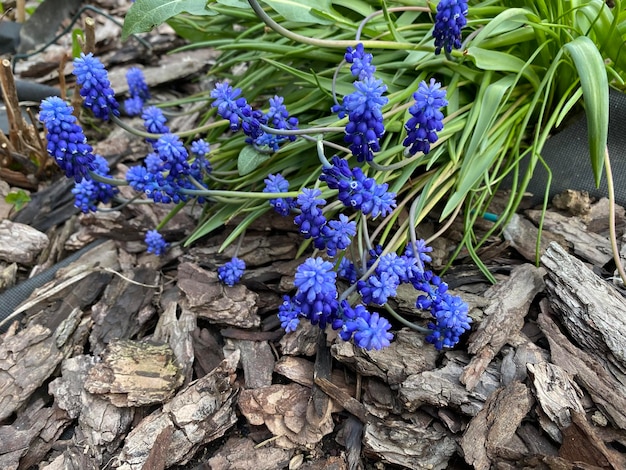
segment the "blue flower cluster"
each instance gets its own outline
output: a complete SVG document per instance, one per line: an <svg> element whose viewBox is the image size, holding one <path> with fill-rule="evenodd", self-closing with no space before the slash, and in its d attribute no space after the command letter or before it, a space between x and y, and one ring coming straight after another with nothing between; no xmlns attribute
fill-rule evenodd
<svg viewBox="0 0 626 470"><path fill-rule="evenodd" d="M90 171L96 169L95 158L92 147L88 143L83 131L72 113L74 109L59 97L50 97L41 102L39 118L47 130L47 153L53 157L58 165L65 173L68 178L72 178L78 183L84 178L88 178Z"/></svg>
<svg viewBox="0 0 626 470"><path fill-rule="evenodd" d="M425 339L439 350L455 346L463 333L470 329L471 319L468 315L468 306L462 299L449 293L447 284L429 270L424 270L424 263L430 261L428 254L432 249L421 240L412 247L408 247L404 255L399 256L395 253L382 254L382 247L371 250L367 266L370 275L366 277L347 258L343 258L336 276L347 278L352 284L356 283L362 301L353 307L347 300L337 301L336 277L332 264L320 258L309 258L297 269L294 284L298 290L293 298L286 296L278 312L282 327L288 332L296 330L300 318L305 318L324 329L328 323L339 332L339 336L346 341L353 339L357 346L367 349L380 349L389 345L394 336L389 331L391 324L376 312L367 311L366 305L383 305L396 295L397 287L403 283L412 284L416 290L423 292L417 297L416 307L430 311L433 318L427 327L432 331Z"/></svg>
<svg viewBox="0 0 626 470"><path fill-rule="evenodd" d="M165 240L159 232L155 230L151 230L146 233L145 239L145 243L147 247L147 252L152 253L158 256L164 254L169 244Z"/></svg>
<svg viewBox="0 0 626 470"><path fill-rule="evenodd" d="M237 257L233 257L229 262L218 268L218 277L221 282L229 286L233 286L239 282L246 268L245 262Z"/></svg>
<svg viewBox="0 0 626 470"><path fill-rule="evenodd" d="M467 23L468 6L466 0L440 0L437 6L437 10L433 32L435 47L435 54L439 54L443 48L449 54L453 48L458 49L462 47L461 38L462 40L462 29Z"/></svg>
<svg viewBox="0 0 626 470"><path fill-rule="evenodd" d="M408 110L412 117L404 124L407 131L407 136L402 144L408 148L408 152L411 156L420 151L425 154L429 153L431 144L437 141L438 137L437 133L443 129L443 122L444 116L440 109L448 104L445 90L441 90L441 84L431 78L429 85L424 80L419 84L418 89L413 95L415 102Z"/></svg>
<svg viewBox="0 0 626 470"><path fill-rule="evenodd" d="M141 114L145 103L151 97L149 89L142 71L136 67L131 67L126 73L126 78L129 89L129 98L125 100L124 105L126 113L130 116L136 116Z"/></svg>
<svg viewBox="0 0 626 470"><path fill-rule="evenodd" d="M332 107L331 111L336 112L341 119L348 115L349 121L345 129L345 140L349 145L350 150L359 162L373 160L373 152L378 152L380 148L379 140L385 132L382 113L382 107L388 102L388 98L383 96L387 89L386 85L381 80L374 77L375 68L371 63L372 58L371 54L365 54L363 44L359 43L354 49L349 47L344 57L348 63L352 64L351 73L359 79L353 83L355 91L344 97L341 105L337 104Z"/></svg>
<svg viewBox="0 0 626 470"><path fill-rule="evenodd" d="M289 182L280 174L275 175L271 174L264 180L265 186L262 192L271 193L275 193L288 192L289 188ZM276 212L283 216L287 216L295 206L293 198L275 198L269 200L269 202Z"/></svg>
<svg viewBox="0 0 626 470"><path fill-rule="evenodd" d="M217 113L223 118L229 121L231 131L235 132L241 129L247 137L246 142L257 147L266 148L273 152L277 151L280 145L287 140L291 141L295 140L295 136L286 136L279 133L271 133L264 131L262 127L271 125L276 131L297 129L298 119L290 116L284 104L284 97L275 96L269 100L270 107L267 113L252 108L245 98L241 96L241 89L232 87L226 82L221 82L216 84L210 95L214 100L211 106L217 108Z"/></svg>
<svg viewBox="0 0 626 470"><path fill-rule="evenodd" d="M87 54L81 53L80 57L76 58L73 63L74 67L73 72L80 87L80 94L84 99L84 106L90 109L96 117L107 121L111 115L119 116L119 104L116 100L114 91L111 87L107 72L100 60L94 57L92 53Z"/></svg>
<svg viewBox="0 0 626 470"><path fill-rule="evenodd" d="M163 135L153 143L154 152L147 156L143 165L134 166L127 171L126 180L134 190L145 193L156 202L163 203L177 203L183 201L187 201L189 197L184 190L189 189L197 189L195 183L202 184L203 176L211 171L211 166L205 156L208 145L205 141L191 143L196 152L205 153L201 156L195 152L192 164L188 161L190 157L186 148L178 136L174 134L168 133ZM203 202L202 198L198 198L198 202Z"/></svg>
<svg viewBox="0 0 626 470"><path fill-rule="evenodd" d="M72 191L75 197L75 206L80 209L83 213L94 212L97 210L97 203L109 203L119 191L116 187L104 182L93 180L90 174L76 184ZM105 178L110 178L108 162L102 156L95 154L94 159L95 166L93 173Z"/></svg>
<svg viewBox="0 0 626 470"><path fill-rule="evenodd" d="M338 199L347 207L360 211L365 215L370 215L373 219L380 215L385 216L396 207L395 194L388 191L388 183L378 184L374 178L366 177L360 167L350 168L346 160L335 156L330 160L331 166L323 166L320 180L325 181L329 188L339 190Z"/></svg>

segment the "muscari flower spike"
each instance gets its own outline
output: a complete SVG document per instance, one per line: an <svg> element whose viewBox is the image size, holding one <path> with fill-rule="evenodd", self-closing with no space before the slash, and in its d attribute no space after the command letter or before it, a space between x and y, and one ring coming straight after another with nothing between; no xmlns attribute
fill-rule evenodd
<svg viewBox="0 0 626 470"><path fill-rule="evenodd" d="M76 81L80 86L80 94L84 99L84 106L92 110L95 116L104 120L108 120L111 115L119 116L119 105L115 98L115 94L110 85L107 72L103 64L91 53L87 54L81 53L80 57L73 60L74 68L73 73L76 77Z"/></svg>
<svg viewBox="0 0 626 470"><path fill-rule="evenodd" d="M233 257L229 262L218 268L218 277L220 281L224 284L229 286L233 286L238 283L243 275L246 268L245 262L237 257Z"/></svg>
<svg viewBox="0 0 626 470"><path fill-rule="evenodd" d="M375 68L371 63L370 55L364 53L363 44L359 43L355 48L348 47L345 56L347 62L352 63L351 71L353 75L358 76L359 80L352 83L356 91L344 97L341 105L337 104L331 107L331 111L337 113L341 119L348 115L349 121L345 129L346 135L344 139L349 145L350 150L359 162L373 160L373 153L380 150L379 140L385 132L381 108L388 102L388 98L382 95L388 90L383 81L374 77Z"/></svg>
<svg viewBox="0 0 626 470"><path fill-rule="evenodd" d="M467 0L440 0L437 6L437 11L433 33L435 45L435 54L439 54L443 48L449 54L453 48L458 49L462 47L461 38L462 40L462 28L468 23L466 18L468 11Z"/></svg>
<svg viewBox="0 0 626 470"><path fill-rule="evenodd" d="M169 244L165 240L161 234L156 230L149 230L146 234L145 239L145 243L147 246L147 253L153 253L158 256L164 254Z"/></svg>
<svg viewBox="0 0 626 470"><path fill-rule="evenodd" d="M97 210L97 203L109 203L119 191L116 187L109 184L94 180L90 177L85 177L71 190L75 197L75 206L80 209L83 213L94 212ZM95 167L92 173L105 177L110 177L108 162L101 156L96 154L94 160Z"/></svg>
<svg viewBox="0 0 626 470"><path fill-rule="evenodd" d="M415 102L408 110L412 117L406 122L405 127L407 131L407 136L402 144L408 148L408 152L411 156L420 151L425 154L429 153L431 144L437 141L438 137L437 132L441 131L444 126L443 122L444 116L440 109L448 104L445 90L441 90L441 84L431 78L429 85L424 80L420 83L418 89L413 95Z"/></svg>
<svg viewBox="0 0 626 470"><path fill-rule="evenodd" d="M56 163L65 173L68 178L73 178L78 184L84 178L88 178L89 172L96 168L95 159L92 148L88 143L83 131L72 112L73 108L59 97L50 97L41 102L39 119L44 125L47 131L47 150L49 155L55 158Z"/></svg>

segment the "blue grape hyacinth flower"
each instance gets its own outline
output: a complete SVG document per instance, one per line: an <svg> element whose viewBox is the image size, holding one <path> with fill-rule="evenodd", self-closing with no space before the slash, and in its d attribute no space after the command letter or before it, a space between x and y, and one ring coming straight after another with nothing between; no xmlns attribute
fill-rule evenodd
<svg viewBox="0 0 626 470"><path fill-rule="evenodd" d="M92 148L88 143L83 131L72 113L74 109L59 97L50 97L41 102L39 119L44 125L47 131L47 153L53 157L58 165L65 173L68 178L73 178L78 184L84 178L88 178L89 172L96 168L95 159Z"/></svg>
<svg viewBox="0 0 626 470"><path fill-rule="evenodd" d="M237 257L233 257L229 262L218 268L218 277L220 281L224 284L229 286L233 286L238 283L243 275L246 268L245 262Z"/></svg>
<svg viewBox="0 0 626 470"><path fill-rule="evenodd" d="M405 127L407 131L407 136L402 144L408 148L408 154L413 155L420 151L425 154L429 153L431 144L436 142L438 138L437 132L441 131L444 126L443 122L444 116L441 110L442 107L447 106L446 91L441 89L441 84L432 79L428 85L424 80L419 85L418 90L412 95L416 102L408 109L412 117L406 122Z"/></svg>
<svg viewBox="0 0 626 470"><path fill-rule="evenodd" d="M91 53L87 54L81 53L80 57L73 60L74 68L73 73L76 77L77 82L80 86L80 94L84 99L84 106L92 110L95 116L104 120L108 120L111 115L119 116L119 104L115 98L115 94L110 85L107 72L103 64Z"/></svg>
<svg viewBox="0 0 626 470"><path fill-rule="evenodd" d="M438 3L433 34L435 45L435 54L440 54L442 49L448 53L454 48L459 50L462 46L461 40L462 38L462 29L467 23L468 6L466 0L442 0Z"/></svg>
<svg viewBox="0 0 626 470"><path fill-rule="evenodd" d="M169 244L165 240L161 234L156 230L149 230L146 234L145 239L145 243L147 246L147 252L152 253L158 256L162 255L166 250Z"/></svg>

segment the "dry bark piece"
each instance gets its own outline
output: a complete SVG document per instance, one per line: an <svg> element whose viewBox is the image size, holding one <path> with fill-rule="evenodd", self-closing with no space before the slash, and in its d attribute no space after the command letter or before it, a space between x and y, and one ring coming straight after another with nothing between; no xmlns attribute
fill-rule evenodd
<svg viewBox="0 0 626 470"><path fill-rule="evenodd" d="M214 456L208 460L208 467L212 470L248 470L252 468L256 470L272 470L284 468L288 465L293 453L292 450L282 449L268 445L259 448L255 448L255 444L252 440L245 438L231 437Z"/></svg>
<svg viewBox="0 0 626 470"><path fill-rule="evenodd" d="M40 252L48 246L49 240L45 234L27 225L5 219L0 221L0 260L12 263L16 262L20 264L31 266L35 263Z"/></svg>
<svg viewBox="0 0 626 470"><path fill-rule="evenodd" d="M327 414L321 418L316 414L311 398L311 389L296 384L282 385L275 384L267 387L242 391L238 403L240 410L252 425L260 425L265 424L272 434L279 437L276 441L281 447L292 448L297 444L302 445L314 444L320 441L323 436L331 432L334 426L331 415L331 408L327 408Z"/></svg>
<svg viewBox="0 0 626 470"><path fill-rule="evenodd" d="M539 236L539 230L530 220L518 214L513 214L509 222L503 232L504 239L508 241L511 246L527 260L534 263L536 259L537 244L537 240ZM564 240L555 233L543 231L541 235L540 244L540 254L543 254L547 248L549 241Z"/></svg>
<svg viewBox="0 0 626 470"><path fill-rule="evenodd" d="M105 290L101 299L92 308L92 316L94 323L90 339L93 354L101 354L107 344L113 341L132 338L139 332L143 324L150 319L152 310L150 306L158 285L160 276L153 268L145 267L139 267L130 271L126 271L121 274L125 277L115 276Z"/></svg>
<svg viewBox="0 0 626 470"><path fill-rule="evenodd" d="M146 417L128 434L119 457L119 470L139 470L145 468L145 463L161 432L168 427L174 428L171 438L165 445L165 467L186 464L201 446L224 435L226 431L236 423L237 419L234 409L234 404L238 390L235 384L236 367L239 360L238 351L223 360L218 367L202 378L193 382L159 410Z"/></svg>
<svg viewBox="0 0 626 470"><path fill-rule="evenodd" d="M450 433L444 430L442 426L436 427L434 425L426 426L393 419L383 421L375 420L365 426L363 442L365 453L374 455L384 462L402 466L417 470L440 470L448 468L448 462L457 449L456 442Z"/></svg>
<svg viewBox="0 0 626 470"><path fill-rule="evenodd" d="M549 342L551 354L551 362L559 366L577 379L577 383L586 390L597 405L619 428L626 429L626 391L623 384L617 381L605 368L601 362L591 355L573 345L548 315L542 312L538 318L538 323ZM539 305L545 310L545 301Z"/></svg>
<svg viewBox="0 0 626 470"><path fill-rule="evenodd" d="M258 388L270 386L272 382L272 376L274 368L275 359L268 341L227 340L224 349L228 351L232 351L237 348L240 352L241 358L240 362L244 372L244 381L246 389Z"/></svg>
<svg viewBox="0 0 626 470"><path fill-rule="evenodd" d="M591 198L587 191L577 191L568 189L552 197L552 203L556 209L567 211L571 216L585 216L591 209Z"/></svg>
<svg viewBox="0 0 626 470"><path fill-rule="evenodd" d="M317 340L319 333L319 326L311 324L310 322L300 322L297 329L292 332L284 334L280 341L281 350L284 355L301 356L313 356L317 350Z"/></svg>
<svg viewBox="0 0 626 470"><path fill-rule="evenodd" d="M55 406L45 408L43 400L37 399L23 410L19 414L16 420L10 425L0 426L0 467L4 470L14 470L20 468L30 468L37 465L51 448L53 444L71 421L69 415L63 410Z"/></svg>
<svg viewBox="0 0 626 470"><path fill-rule="evenodd" d="M68 413L71 418L78 418L78 431L84 436L85 443L80 443L81 450L86 443L91 449L90 454L99 465L103 464L103 453L115 451L131 426L135 411L131 408L118 408L105 399L87 392L83 387L89 372L97 362L93 356L79 355L62 361L62 376L51 382L49 386L49 391L55 398L55 404Z"/></svg>
<svg viewBox="0 0 626 470"><path fill-rule="evenodd" d="M102 361L89 370L88 376L85 382L85 389L91 393L101 395L114 405L120 407L139 406L162 403L170 399L183 382L183 378L172 351L169 345L124 340L110 343L105 351Z"/></svg>
<svg viewBox="0 0 626 470"><path fill-rule="evenodd" d="M231 287L221 284L215 272L207 271L192 263L181 263L178 268L178 278L177 285L184 294L181 304L183 308L191 309L198 317L203 318L215 323L224 324L242 328L253 328L260 326L260 319L257 313L257 301L258 295L250 290L241 283Z"/></svg>
<svg viewBox="0 0 626 470"><path fill-rule="evenodd" d="M613 454L599 438L595 434L592 427L587 421L584 412L572 411L571 416L572 424L563 430L563 443L559 451L559 457L571 462L581 462L607 469L618 470L623 469L623 460L618 456Z"/></svg>
<svg viewBox="0 0 626 470"><path fill-rule="evenodd" d="M509 446L521 421L531 409L533 401L530 391L527 386L519 382L514 382L507 386L499 389L485 402L484 408L470 421L467 429L460 442L466 462L471 465L477 470L489 470L493 460L502 449Z"/></svg>
<svg viewBox="0 0 626 470"><path fill-rule="evenodd" d="M423 334L405 328L397 332L396 337L390 346L379 351L375 350L368 351L357 347L352 343L339 340L332 346L331 351L334 358L343 363L351 365L362 375L379 377L391 385L396 385L403 382L408 376L435 369L439 353L430 345L425 342Z"/></svg>
<svg viewBox="0 0 626 470"><path fill-rule="evenodd" d="M603 266L612 259L612 254L609 240L605 237L588 231L583 221L576 217L568 217L552 211L547 211L543 220L543 230L558 234L564 238L573 248L574 253L592 264L599 266ZM539 223L543 211L535 210L530 210L525 213L534 223Z"/></svg>
<svg viewBox="0 0 626 470"><path fill-rule="evenodd" d="M58 346L54 333L48 328L36 324L17 333L13 329L9 329L0 345L0 422L8 417L27 401L31 394L44 383L53 372L64 357L67 348L62 344Z"/></svg>
<svg viewBox="0 0 626 470"><path fill-rule="evenodd" d="M451 407L459 410L466 415L475 416L483 407L485 401L500 385L499 361L493 361L482 375L475 387L469 390L460 383L459 378L469 359L466 354L458 351L445 352L447 362L445 366L431 371L427 371L409 376L400 386L398 390L398 399L407 411L414 411L425 403L437 407Z"/></svg>
<svg viewBox="0 0 626 470"><path fill-rule="evenodd" d="M178 301L178 293L176 289L172 289L165 292L161 297L161 305L164 311L160 316L152 339L155 341L160 341L168 343L174 353L177 363L181 368L181 373L184 379L184 384L188 384L192 380L194 357L193 333L196 329L197 322L196 315L190 310L183 308L179 318L177 317ZM218 360L215 365L220 362Z"/></svg>
<svg viewBox="0 0 626 470"><path fill-rule="evenodd" d="M583 350L593 355L600 361L605 363L611 372L623 378L626 373L626 320L623 313L626 309L626 300L615 288L595 274L579 260L568 254L563 248L556 244L551 244L541 261L549 272L546 284L550 300L563 325Z"/></svg>
<svg viewBox="0 0 626 470"><path fill-rule="evenodd" d="M522 329L530 304L537 294L543 290L544 286L543 278L544 270L529 264L524 264L513 269L508 280L491 287L484 295L494 301L485 310L485 317L477 329L470 337L469 352L475 355L468 366L464 371L460 379L470 391L474 388L488 365L512 335Z"/></svg>
<svg viewBox="0 0 626 470"><path fill-rule="evenodd" d="M582 413L584 410L581 400L582 392L575 382L571 380L566 372L561 368L553 364L546 362L536 364L528 364L527 367L532 376L535 389L535 395L544 412L561 429L565 428L571 425L571 418L570 411Z"/></svg>

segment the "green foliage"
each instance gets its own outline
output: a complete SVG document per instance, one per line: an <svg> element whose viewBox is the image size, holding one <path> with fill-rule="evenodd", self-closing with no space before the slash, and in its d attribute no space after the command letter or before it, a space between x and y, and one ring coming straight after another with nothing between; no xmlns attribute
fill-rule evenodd
<svg viewBox="0 0 626 470"><path fill-rule="evenodd" d="M13 205L16 212L20 211L31 199L29 195L24 191L20 189L16 192L11 192L5 196L5 202Z"/></svg>
<svg viewBox="0 0 626 470"><path fill-rule="evenodd" d="M300 120L300 126L343 126L347 123L328 112L334 101L351 92L353 78L344 64L333 87L333 78L347 45L356 45L355 32L361 24L361 41L373 55L378 74L388 87L389 104L385 107L386 133L373 166L363 165L363 171L398 192L399 210L381 223L376 242L388 242L391 249L398 249L406 242L408 222L397 214L415 200L416 224L438 205L443 206L442 219L463 207L467 233L465 240L471 254L482 241L473 239L472 222L485 212L492 196L506 175L512 175L515 182L509 203L492 229L501 229L517 207L537 164L541 164L541 153L546 140L570 114L585 109L589 120L590 170L599 182L607 137L609 86L626 89L626 10L621 0L611 9L601 0L490 0L470 2L464 49L435 57L432 36L433 11L418 11L407 7L435 7L423 0L398 0L363 24L364 18L378 10L381 2L360 0L264 0L265 11L285 30L272 29L259 19L245 0L193 1L137 0L126 18L123 35L146 30L164 20L191 42L186 48L213 47L221 53L208 75L215 81L226 79L239 88L254 108L267 110L267 99L277 94L284 96L287 109ZM215 145L210 160L220 177L210 183L218 189L260 191L268 174L281 172L290 181L293 192L316 182L321 170L315 142L299 139L271 155L259 153L245 143L243 136L229 133L227 122L216 123L205 137ZM406 135L403 125L419 81L434 77L447 88L446 124L430 154L406 158L402 143ZM191 237L194 241L237 216L249 223L267 209L266 201L247 199L245 203L219 201L206 210L205 221ZM324 133L324 141L343 146L343 132ZM206 122L215 119L215 111L209 107L209 96L196 98L207 101ZM327 156L346 153L324 145ZM380 171L378 166L391 166L392 170ZM520 162L526 161L524 173Z"/></svg>

